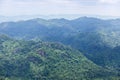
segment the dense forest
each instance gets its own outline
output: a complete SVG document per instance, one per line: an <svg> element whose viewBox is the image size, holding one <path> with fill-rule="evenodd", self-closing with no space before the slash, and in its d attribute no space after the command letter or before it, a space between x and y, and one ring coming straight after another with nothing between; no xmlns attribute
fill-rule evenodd
<svg viewBox="0 0 120 80"><path fill-rule="evenodd" d="M72 20L68 20L63 18L61 19L52 19L48 20L40 19L40 18L23 21L13 22L4 22L0 23L0 61L1 59L0 66L0 73L1 79L6 80L120 80L120 26L120 19L116 19L104 20L96 18L86 17L82 17L77 19Z"/></svg>

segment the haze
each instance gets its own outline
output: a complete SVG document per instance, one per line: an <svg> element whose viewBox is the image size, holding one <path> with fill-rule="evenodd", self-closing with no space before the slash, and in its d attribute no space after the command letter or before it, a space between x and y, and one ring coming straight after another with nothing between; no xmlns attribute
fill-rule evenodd
<svg viewBox="0 0 120 80"><path fill-rule="evenodd" d="M0 0L0 15L5 16L11 16L28 15L48 15L55 14L53 15L64 14L77 14L94 15L111 16L120 16L120 7L119 3L120 5L120 0Z"/></svg>

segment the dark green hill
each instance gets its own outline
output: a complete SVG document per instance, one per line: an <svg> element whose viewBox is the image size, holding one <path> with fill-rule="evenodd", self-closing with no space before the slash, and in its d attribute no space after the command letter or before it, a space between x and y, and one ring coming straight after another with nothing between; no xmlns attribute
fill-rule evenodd
<svg viewBox="0 0 120 80"><path fill-rule="evenodd" d="M6 35L0 35L0 73L1 79L6 80L95 80L93 79L100 80L118 80L117 74L112 72L112 71L105 69L102 68L96 65L92 62L89 60L78 51L77 51L58 43L53 43L37 41L26 41L14 40L5 36Z"/></svg>
<svg viewBox="0 0 120 80"><path fill-rule="evenodd" d="M118 70L120 69L120 54L118 50L118 49L120 45L120 19L110 20L103 20L95 18L87 17L83 17L76 19L72 20L60 19L53 19L49 20L39 19L34 19L25 21L11 22L5 22L0 24L0 33L3 33L15 38L20 39L28 39L26 40L33 39L40 39L46 41L57 42L61 42L66 45L69 45L74 48L79 50L80 51L88 58L98 65L109 68L113 69Z"/></svg>

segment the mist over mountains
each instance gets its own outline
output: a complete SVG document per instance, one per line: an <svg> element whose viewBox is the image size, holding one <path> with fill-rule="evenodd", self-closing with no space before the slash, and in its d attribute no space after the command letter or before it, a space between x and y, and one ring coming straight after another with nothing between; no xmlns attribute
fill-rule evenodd
<svg viewBox="0 0 120 80"><path fill-rule="evenodd" d="M0 23L3 22L16 21L28 20L38 18L47 19L45 20L52 19L58 19L62 18L69 19L69 20L76 19L76 18L85 16L85 14L50 14L52 15L18 15L10 16L6 16L0 15ZM86 14L88 17L96 17L102 19L115 19L120 17L118 16L109 16L105 15L107 16L101 15L90 15Z"/></svg>

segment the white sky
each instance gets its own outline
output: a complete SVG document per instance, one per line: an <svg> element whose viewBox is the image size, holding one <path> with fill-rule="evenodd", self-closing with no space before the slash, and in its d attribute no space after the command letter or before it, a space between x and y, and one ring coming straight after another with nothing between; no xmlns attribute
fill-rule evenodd
<svg viewBox="0 0 120 80"><path fill-rule="evenodd" d="M0 0L0 15L8 16L25 15L42 15L59 14L82 14L97 15L116 16L120 16L120 0Z"/></svg>

